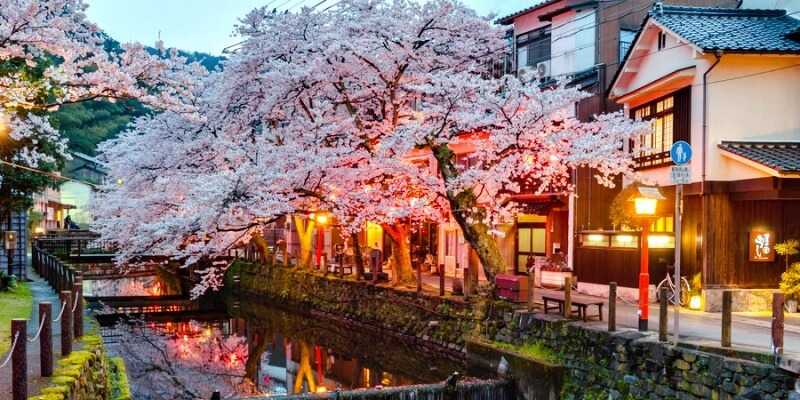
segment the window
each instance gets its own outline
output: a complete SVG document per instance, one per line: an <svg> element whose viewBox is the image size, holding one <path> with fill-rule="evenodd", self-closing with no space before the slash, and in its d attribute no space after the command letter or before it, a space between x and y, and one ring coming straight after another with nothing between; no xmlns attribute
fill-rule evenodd
<svg viewBox="0 0 800 400"><path fill-rule="evenodd" d="M629 50L636 35L636 31L627 29L621 29L619 39L619 61L622 62L625 58Z"/></svg>
<svg viewBox="0 0 800 400"><path fill-rule="evenodd" d="M551 28L548 26L518 36L516 40L517 44L517 67L528 66L535 66L540 62L551 59Z"/></svg>
<svg viewBox="0 0 800 400"><path fill-rule="evenodd" d="M633 157L638 169L659 166L670 162L669 157L670 148L675 141L682 140L689 142L690 104L691 87L689 87L631 110L631 118L650 121L652 133L638 138L638 143L643 148Z"/></svg>
<svg viewBox="0 0 800 400"><path fill-rule="evenodd" d="M661 31L658 35L658 42L657 46L658 50L661 50L666 48L666 38L667 36L665 32Z"/></svg>

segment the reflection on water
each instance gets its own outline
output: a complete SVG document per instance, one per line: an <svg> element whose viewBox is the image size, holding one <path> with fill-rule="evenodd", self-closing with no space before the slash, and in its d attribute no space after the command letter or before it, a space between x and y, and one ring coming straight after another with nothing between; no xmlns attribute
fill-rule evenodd
<svg viewBox="0 0 800 400"><path fill-rule="evenodd" d="M157 296L162 295L162 285L158 278L153 275L148 277L122 278L115 279L89 280L83 280L83 296L99 296L103 297L110 296L122 297L127 296Z"/></svg>
<svg viewBox="0 0 800 400"><path fill-rule="evenodd" d="M339 388L343 390L443 382L453 371L458 371L464 376L488 377L486 372L469 369L463 361L451 359L442 354L404 343L384 333L360 331L354 328L340 325L323 318L302 315L282 310L255 300L238 299L227 302L238 306L229 308L230 314L236 318L232 320L232 332L248 332L251 340L251 348L263 348L270 353L269 364L262 365L256 375L251 375L264 392L274 394L296 394L327 391Z"/></svg>
<svg viewBox="0 0 800 400"><path fill-rule="evenodd" d="M285 311L254 299L226 299L227 313L217 307L183 311L145 313L145 322L134 329L113 329L108 326L115 318L104 315L97 319L106 327L102 331L114 354L122 356L133 371L131 375L134 398L158 398L167 394L171 398L183 398L177 393L153 393L150 388L155 384L167 381L170 374L190 376L181 392L188 397L208 398L209 382L228 383L223 395L246 396L256 394L272 395L309 393L362 388L386 388L395 386L443 382L452 372L457 371L463 376L488 377L485 372L468 369L464 362L430 350L404 343L389 335L375 331L364 331L335 323L327 319ZM142 371L168 371L163 378ZM231 343L239 343L244 352L237 351ZM131 332L145 337L127 338ZM220 304L208 300L204 304Z"/></svg>

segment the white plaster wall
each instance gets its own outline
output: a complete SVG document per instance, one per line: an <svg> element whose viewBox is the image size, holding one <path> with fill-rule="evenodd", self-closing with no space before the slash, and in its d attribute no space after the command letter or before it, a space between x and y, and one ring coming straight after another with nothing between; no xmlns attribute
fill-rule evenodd
<svg viewBox="0 0 800 400"><path fill-rule="evenodd" d="M640 46L650 48L650 53L645 57L638 57L634 67L636 71L625 88L627 92L643 87L655 81L676 71L696 65L696 51L692 46L680 41L674 36L668 35L664 49L657 50L658 27L652 26L640 40ZM650 99L646 98L629 105L631 109ZM663 97L669 93L652 93L651 98Z"/></svg>
<svg viewBox="0 0 800 400"><path fill-rule="evenodd" d="M708 123L706 151L707 180L731 181L768 176L765 172L747 166L742 163L722 156L716 145L722 140L773 141L788 140L800 141L800 65L800 56L732 55L723 55L721 61L708 76ZM697 120L702 115L693 115L693 120Z"/></svg>
<svg viewBox="0 0 800 400"><path fill-rule="evenodd" d="M596 31L595 26L596 14L594 8L577 12L567 12L553 19L551 37L551 76L568 75L592 67L595 63L596 46L595 41Z"/></svg>

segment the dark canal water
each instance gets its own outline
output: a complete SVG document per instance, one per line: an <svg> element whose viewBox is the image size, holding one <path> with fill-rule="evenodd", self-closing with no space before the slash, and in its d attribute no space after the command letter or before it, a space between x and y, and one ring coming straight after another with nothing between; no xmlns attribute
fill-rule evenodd
<svg viewBox="0 0 800 400"><path fill-rule="evenodd" d="M390 335L362 330L303 312L289 311L257 299L238 297L225 298L209 296L198 301L161 301L169 307L158 304L158 300L139 301L103 299L107 307L123 309L131 315L144 315L144 322L139 330L113 326L117 316L98 315L109 353L125 358L135 398L210 398L210 391L220 390L224 396L253 396L297 394L365 388L384 388L405 385L441 383L456 371L467 377L490 378L490 373L469 366L454 356L405 343ZM144 331L159 333L161 338L144 338L132 335L144 335ZM168 361L162 360L166 354L174 355ZM131 306L138 303L144 307L140 310ZM165 370L175 376L161 376Z"/></svg>

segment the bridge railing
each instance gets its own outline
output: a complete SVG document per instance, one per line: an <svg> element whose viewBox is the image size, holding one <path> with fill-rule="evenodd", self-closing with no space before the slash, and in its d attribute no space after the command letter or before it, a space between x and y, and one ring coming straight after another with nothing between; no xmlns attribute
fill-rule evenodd
<svg viewBox="0 0 800 400"><path fill-rule="evenodd" d="M51 254L62 257L67 257L72 255L97 254L112 254L116 253L116 249L112 242L104 240L99 240L97 235L86 233L88 234L77 236L55 237L47 237L39 238L35 240L34 246Z"/></svg>

